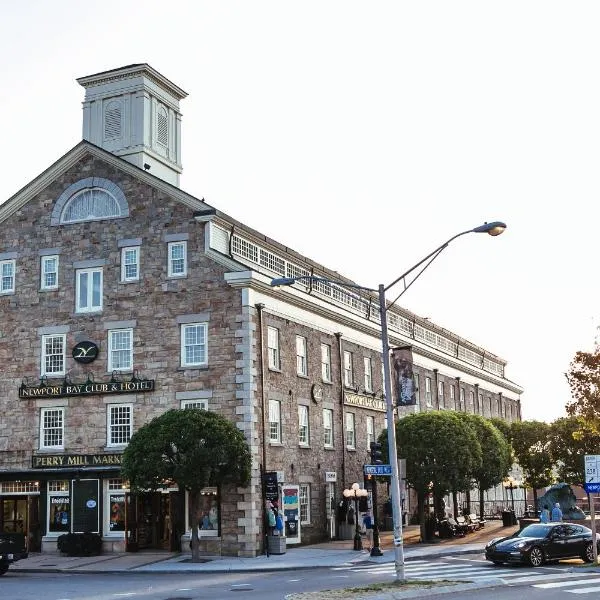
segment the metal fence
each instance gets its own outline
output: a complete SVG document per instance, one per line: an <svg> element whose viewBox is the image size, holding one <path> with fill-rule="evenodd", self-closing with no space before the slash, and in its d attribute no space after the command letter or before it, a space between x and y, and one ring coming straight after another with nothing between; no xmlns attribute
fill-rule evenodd
<svg viewBox="0 0 600 600"><path fill-rule="evenodd" d="M492 520L495 519L501 520L503 511L514 510L516 517L523 517L528 508L525 500L505 500L494 500L492 501L484 501L484 513L483 518ZM471 512L479 513L479 502L471 500ZM463 503L462 509L464 514L467 510L467 504Z"/></svg>

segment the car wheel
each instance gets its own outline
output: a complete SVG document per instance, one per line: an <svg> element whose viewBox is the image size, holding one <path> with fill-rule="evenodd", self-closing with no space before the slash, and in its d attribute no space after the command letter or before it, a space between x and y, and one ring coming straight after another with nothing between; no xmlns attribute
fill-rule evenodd
<svg viewBox="0 0 600 600"><path fill-rule="evenodd" d="M544 562L544 555L542 550L539 546L535 546L529 551L528 558L529 563L533 567L537 567L541 566Z"/></svg>
<svg viewBox="0 0 600 600"><path fill-rule="evenodd" d="M590 543L586 546L584 554L581 557L583 561L590 563L594 561L594 554L593 545L594 544Z"/></svg>
<svg viewBox="0 0 600 600"><path fill-rule="evenodd" d="M504 563L500 561L492 561L495 566L502 566Z"/></svg>

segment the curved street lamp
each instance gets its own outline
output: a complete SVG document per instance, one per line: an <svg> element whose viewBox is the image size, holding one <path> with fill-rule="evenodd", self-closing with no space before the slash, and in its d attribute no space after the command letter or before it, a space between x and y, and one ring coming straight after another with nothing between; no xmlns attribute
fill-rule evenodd
<svg viewBox="0 0 600 600"><path fill-rule="evenodd" d="M354 500L355 506L355 519L354 550L359 551L363 549L359 526L359 497L368 497L368 490L360 488L359 483L353 483L351 488L342 490L345 498Z"/></svg>
<svg viewBox="0 0 600 600"><path fill-rule="evenodd" d="M272 287L293 285L296 281L317 281L336 284L346 288L361 289L378 293L379 300L383 366L384 364L384 386L386 405L386 414L388 426L388 451L391 469L390 485L394 536L395 570L397 581L406 581L405 573L399 476L398 460L394 414L394 404L391 391L391 376L389 355L390 351L387 320L387 312L449 244L457 238L469 233L486 233L494 237L503 233L506 228L506 223L495 221L490 223L486 222L479 226L456 234L434 250L388 285L380 284L376 289L327 278L312 276L274 278L271 282ZM385 297L386 292L402 280L404 284L404 288L394 300L388 304ZM415 271L421 268L407 285L406 278Z"/></svg>

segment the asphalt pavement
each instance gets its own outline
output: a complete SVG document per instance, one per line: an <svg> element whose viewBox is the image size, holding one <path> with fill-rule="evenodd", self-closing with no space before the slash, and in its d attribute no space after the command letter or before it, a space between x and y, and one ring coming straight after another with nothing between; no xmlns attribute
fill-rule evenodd
<svg viewBox="0 0 600 600"><path fill-rule="evenodd" d="M253 572L337 567L369 562L377 564L394 562L393 532L381 532L379 541L384 556L371 557L368 549L353 551L353 540L336 540L308 546L288 546L285 554L247 558L216 556L202 556L202 562L191 562L190 552L174 553L163 551L146 551L122 553L110 553L89 557L70 557L57 553L31 553L29 558L14 563L9 569L16 572L126 573L174 573L181 572L216 573ZM410 526L403 528L403 552L405 560L440 557L461 554L482 552L486 542L495 537L512 534L518 526L504 527L501 521L486 522L485 527L459 538L437 539L431 543L420 543L419 526Z"/></svg>

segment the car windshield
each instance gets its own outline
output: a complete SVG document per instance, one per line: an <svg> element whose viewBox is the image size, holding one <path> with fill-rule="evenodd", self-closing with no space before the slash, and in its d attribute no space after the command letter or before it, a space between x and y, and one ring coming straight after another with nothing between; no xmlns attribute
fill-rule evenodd
<svg viewBox="0 0 600 600"><path fill-rule="evenodd" d="M516 537L528 537L541 538L546 537L551 528L550 527L538 524L533 524L527 526L516 534Z"/></svg>

